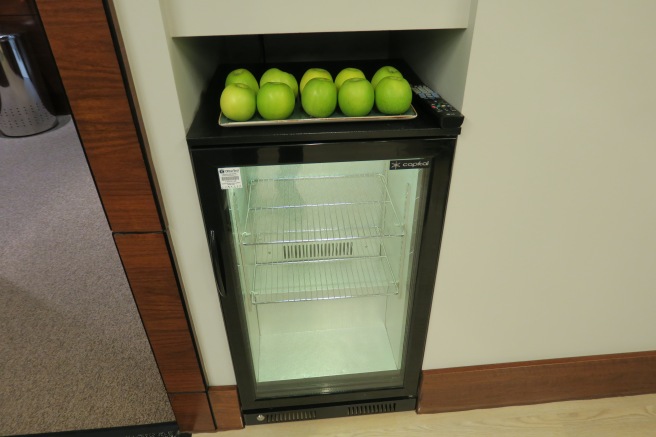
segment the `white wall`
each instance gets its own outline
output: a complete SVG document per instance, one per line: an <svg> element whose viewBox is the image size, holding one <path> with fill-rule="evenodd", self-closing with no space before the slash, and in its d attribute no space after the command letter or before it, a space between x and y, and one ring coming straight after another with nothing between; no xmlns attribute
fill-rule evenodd
<svg viewBox="0 0 656 437"><path fill-rule="evenodd" d="M172 36L188 36L262 34L366 31L413 29L433 29L466 27L470 4L470 0L406 0L402 3L391 2L387 3L374 0L333 0L324 2L300 0L285 0L276 2L252 0L161 0L163 7L170 12L171 19L168 28Z"/></svg>
<svg viewBox="0 0 656 437"><path fill-rule="evenodd" d="M431 30L407 32L400 32L394 35L391 49L393 56L405 59L419 77L431 88L438 91L446 100L457 108L462 108L473 33L475 28L475 20L478 0L471 0L471 8L469 12L467 29Z"/></svg>
<svg viewBox="0 0 656 437"><path fill-rule="evenodd" d="M424 367L434 368L656 349L656 132L654 128L656 117L656 25L656 2L651 0L605 1L591 0L479 1L462 111L467 116L458 146Z"/></svg>
<svg viewBox="0 0 656 437"><path fill-rule="evenodd" d="M153 171L158 182L161 201L181 283L207 381L211 385L233 385L235 379L209 254L186 138L186 124L190 123L202 88L198 83L200 72L186 67L184 56L196 58L203 49L181 53L181 41L177 45L169 38L165 24L166 18L160 9L159 0L114 0L118 28L125 50L137 99Z"/></svg>
<svg viewBox="0 0 656 437"><path fill-rule="evenodd" d="M449 36L458 44L439 62L448 67L448 56L455 56L459 66L434 83L451 83L456 89L465 83L456 73L460 69L467 77L465 89L441 92L460 103L467 118L459 141L424 365L424 369L559 357L656 349L656 268L656 207L655 136L651 119L656 119L655 54L656 29L651 22L656 13L656 2L645 0L618 2L611 0L501 0L478 2L474 30ZM210 386L235 384L185 140L185 125L194 103L177 95L185 73L183 53L169 39L168 23L177 17L160 13L160 0L115 0L128 58L185 294ZM472 41L468 70L466 63L470 37Z"/></svg>
<svg viewBox="0 0 656 437"><path fill-rule="evenodd" d="M253 2L194 0L192 9L188 0L113 0L120 38L123 45L144 130L144 134L163 209L181 283L208 384L214 386L235 384L235 379L211 266L186 139L186 131L193 117L204 77L211 68L219 50L212 40L195 41L181 40L173 41L172 36L188 36L262 33L369 30L434 27L455 28L465 26L469 15L469 0L413 0L412 4L424 13L417 15L409 9L377 9L376 17L351 12L345 21L325 19L329 15L339 15L335 3L318 5L318 9L308 9L305 3L294 0L286 0L286 8L275 6L275 13L281 19L271 20L271 14L258 14L254 22L248 12L255 7ZM370 1L358 3L355 10L366 11L377 5Z"/></svg>

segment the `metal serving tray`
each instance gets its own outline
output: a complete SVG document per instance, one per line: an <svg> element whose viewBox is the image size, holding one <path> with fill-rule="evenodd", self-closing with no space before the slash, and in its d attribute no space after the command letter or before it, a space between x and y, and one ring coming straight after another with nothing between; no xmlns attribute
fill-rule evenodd
<svg viewBox="0 0 656 437"><path fill-rule="evenodd" d="M367 116L355 117L349 117L344 115L337 109L331 116L323 118L318 118L312 117L304 112L298 99L294 111L289 118L282 120L266 120L256 113L252 119L242 122L233 121L224 116L221 111L219 117L218 124L223 127L271 126L278 125L310 124L323 123L373 121L409 120L417 117L417 111L411 106L406 113L398 115L389 115L383 114L374 109Z"/></svg>

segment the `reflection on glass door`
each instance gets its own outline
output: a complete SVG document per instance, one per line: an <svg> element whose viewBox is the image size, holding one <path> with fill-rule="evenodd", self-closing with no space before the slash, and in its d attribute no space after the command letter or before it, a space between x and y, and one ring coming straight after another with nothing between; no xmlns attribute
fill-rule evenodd
<svg viewBox="0 0 656 437"><path fill-rule="evenodd" d="M425 203L426 168L395 169L388 160L359 162L241 167L241 187L227 189L234 250L238 264L243 306L256 387L257 396L312 394L367 388L397 387L402 384L409 306L412 300L416 245L420 231L417 222Z"/></svg>

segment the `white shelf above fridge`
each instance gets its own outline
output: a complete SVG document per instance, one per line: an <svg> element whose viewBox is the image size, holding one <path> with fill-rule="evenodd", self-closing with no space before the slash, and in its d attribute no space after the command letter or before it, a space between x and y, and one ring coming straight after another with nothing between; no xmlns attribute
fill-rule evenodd
<svg viewBox="0 0 656 437"><path fill-rule="evenodd" d="M302 0L287 0L275 2L264 2L252 0L226 0L222 1L210 0L162 0L163 13L166 18L168 34L173 37L299 33L379 31L396 30L466 28L468 24L470 0L410 0L402 4L395 2L355 2L347 0L333 0L329 2L309 2Z"/></svg>

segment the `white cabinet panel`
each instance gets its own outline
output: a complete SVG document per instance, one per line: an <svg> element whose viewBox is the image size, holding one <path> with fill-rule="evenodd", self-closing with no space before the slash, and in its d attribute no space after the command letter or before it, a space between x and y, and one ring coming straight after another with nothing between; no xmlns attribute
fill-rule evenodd
<svg viewBox="0 0 656 437"><path fill-rule="evenodd" d="M193 36L298 33L389 30L466 28L469 16L470 0L409 0L402 2L363 0L334 0L322 2L312 2L305 0L291 0L272 2L249 0L162 0L162 8L167 18L170 37Z"/></svg>
<svg viewBox="0 0 656 437"><path fill-rule="evenodd" d="M648 350L656 349L656 293L656 227L655 119L656 29L653 24L656 2L645 0L616 1L581 0L508 0L501 2L479 1L462 110L466 116L457 148L424 367L428 369ZM623 107L627 111L608 111L612 107Z"/></svg>

